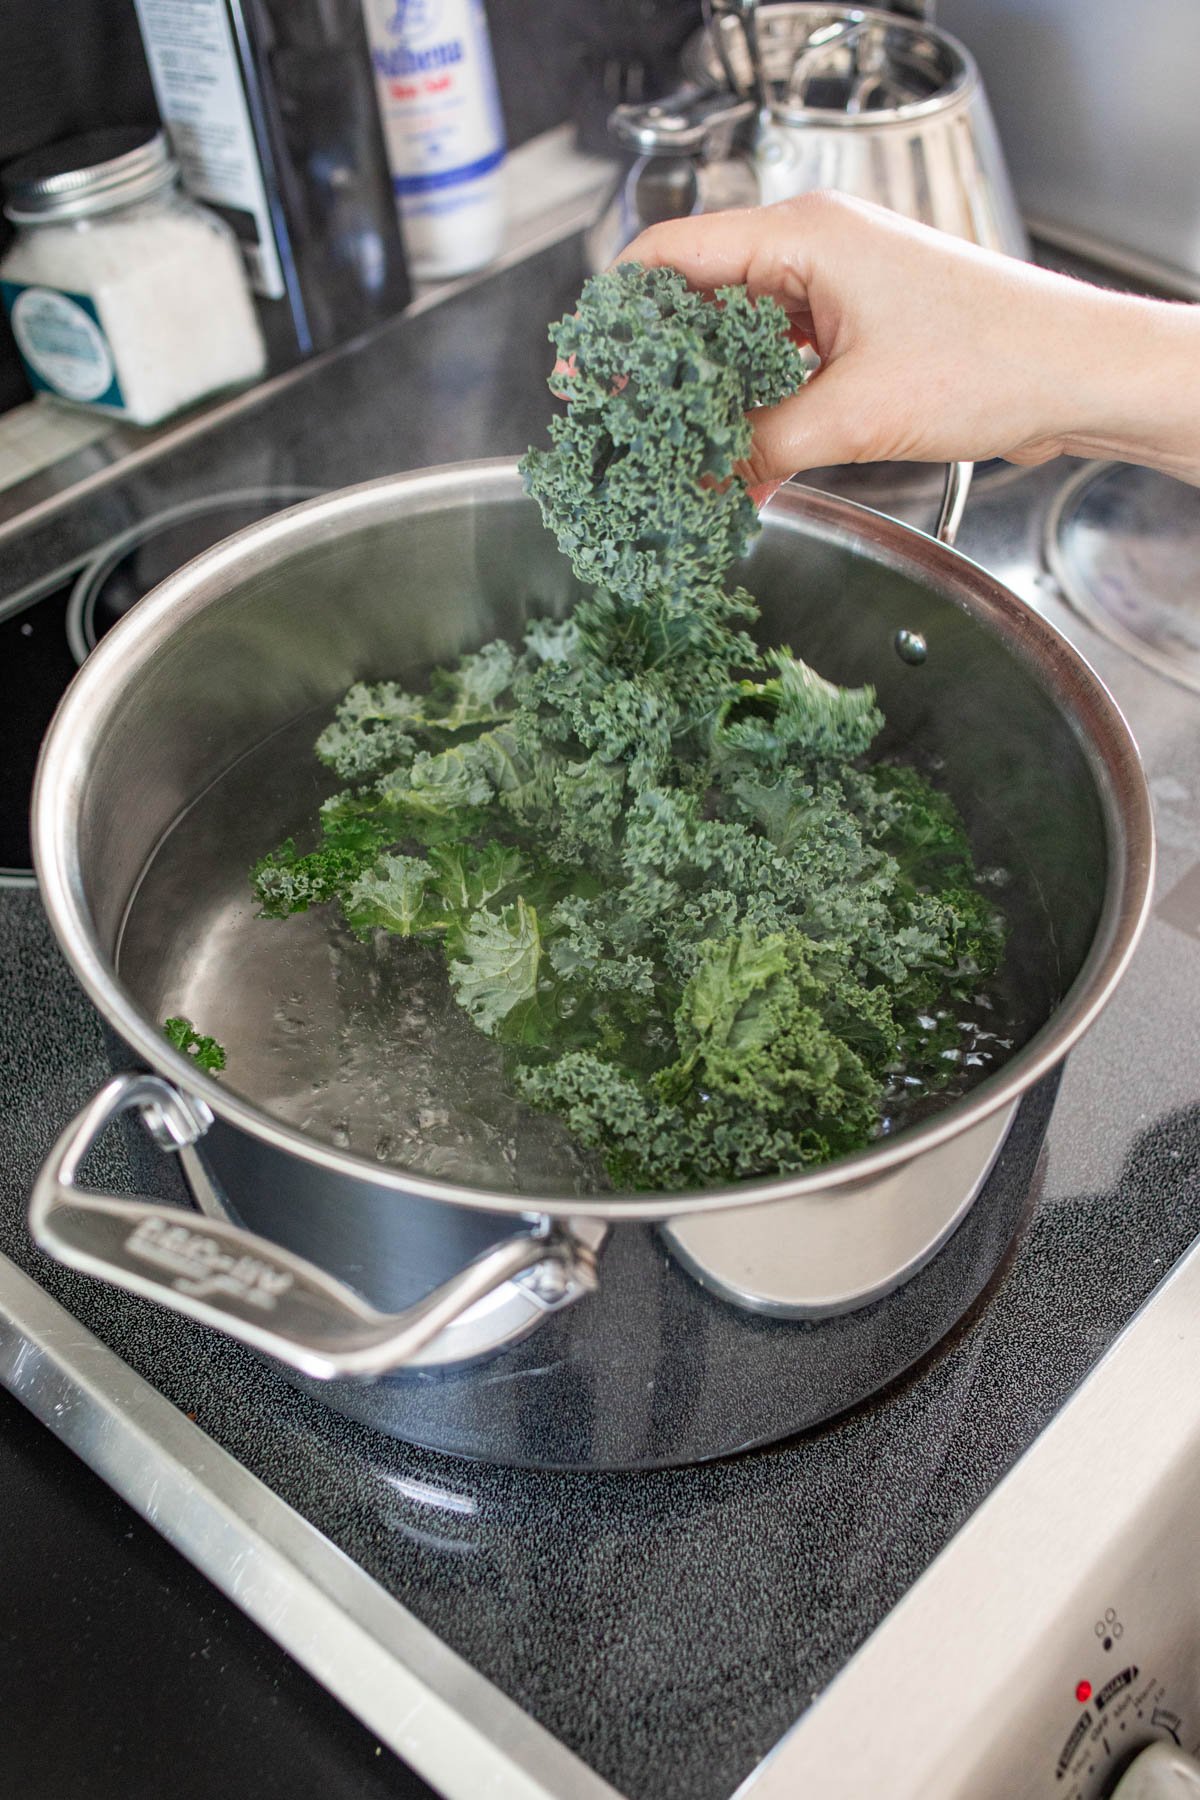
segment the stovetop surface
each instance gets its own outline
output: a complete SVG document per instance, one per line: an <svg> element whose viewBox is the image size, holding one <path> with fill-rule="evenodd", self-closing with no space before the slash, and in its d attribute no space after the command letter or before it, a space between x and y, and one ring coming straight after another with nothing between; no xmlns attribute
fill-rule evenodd
<svg viewBox="0 0 1200 1800"><path fill-rule="evenodd" d="M487 1468L418 1451L341 1420L296 1392L271 1368L211 1333L51 1264L29 1244L23 1213L32 1173L61 1125L109 1070L98 1020L57 953L35 892L0 890L0 1248L174 1403L630 1800L724 1800L823 1688L1035 1437L1200 1229L1200 1118L1193 1059L1200 961L1200 699L1127 658L1066 609L1043 570L1042 525L1074 463L1033 471L992 468L979 474L959 544L1067 632L1111 686L1141 741L1155 796L1160 839L1159 907L1117 997L1067 1066L1029 1227L991 1297L945 1349L880 1400L802 1440L697 1469L623 1475L545 1474ZM544 427L545 323L572 302L584 272L573 240L375 338L279 395L0 548L0 601L79 558L147 513L212 490L291 483L334 486L406 466L522 450ZM842 491L927 525L936 509L938 472L864 471L837 478ZM173 1191L133 1129L104 1143L89 1173L119 1191Z"/></svg>

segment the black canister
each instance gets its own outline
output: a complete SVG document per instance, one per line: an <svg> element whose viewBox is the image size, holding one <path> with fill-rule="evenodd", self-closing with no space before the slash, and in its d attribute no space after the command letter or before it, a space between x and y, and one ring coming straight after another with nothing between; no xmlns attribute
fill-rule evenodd
<svg viewBox="0 0 1200 1800"><path fill-rule="evenodd" d="M410 293L358 0L215 0L205 8L181 7L172 0L135 0L158 104L189 190L223 216L236 232L257 294L272 363L276 368L344 341L403 308Z"/></svg>

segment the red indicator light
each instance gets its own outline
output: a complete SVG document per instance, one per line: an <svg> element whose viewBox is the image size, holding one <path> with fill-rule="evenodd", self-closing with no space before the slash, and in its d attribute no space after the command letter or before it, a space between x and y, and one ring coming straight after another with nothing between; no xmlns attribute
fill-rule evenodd
<svg viewBox="0 0 1200 1800"><path fill-rule="evenodd" d="M1084 1679L1079 1681L1075 1689L1075 1697L1080 1704L1086 1703L1092 1696L1093 1690L1092 1685L1088 1680Z"/></svg>

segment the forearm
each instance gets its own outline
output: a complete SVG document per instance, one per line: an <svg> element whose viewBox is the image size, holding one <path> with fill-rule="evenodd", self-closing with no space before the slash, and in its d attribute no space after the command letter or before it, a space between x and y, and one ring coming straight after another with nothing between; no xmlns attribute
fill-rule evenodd
<svg viewBox="0 0 1200 1800"><path fill-rule="evenodd" d="M837 196L810 194L775 206L653 226L627 252L635 259L678 267L695 288L745 282L752 294L776 297L821 358L821 370L800 393L756 415L748 478L760 488L822 464L887 460L978 460L999 456L1030 465L1063 453L1140 462L1200 485L1200 307L1120 294L972 246L872 206Z"/></svg>
<svg viewBox="0 0 1200 1800"><path fill-rule="evenodd" d="M1141 463L1200 486L1200 306L1097 293L1094 304L1095 334L1086 351L1091 368L1082 388L1087 399L1083 415L1064 437L1063 449L1071 455L1114 458Z"/></svg>

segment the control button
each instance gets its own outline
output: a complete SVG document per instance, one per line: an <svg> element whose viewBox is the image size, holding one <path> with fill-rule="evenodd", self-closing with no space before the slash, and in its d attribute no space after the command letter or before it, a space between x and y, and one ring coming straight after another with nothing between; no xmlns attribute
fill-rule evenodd
<svg viewBox="0 0 1200 1800"><path fill-rule="evenodd" d="M1098 1712L1108 1706L1127 1688L1135 1681L1139 1673L1137 1666L1131 1665L1110 1679L1098 1693L1096 1697L1096 1707Z"/></svg>

